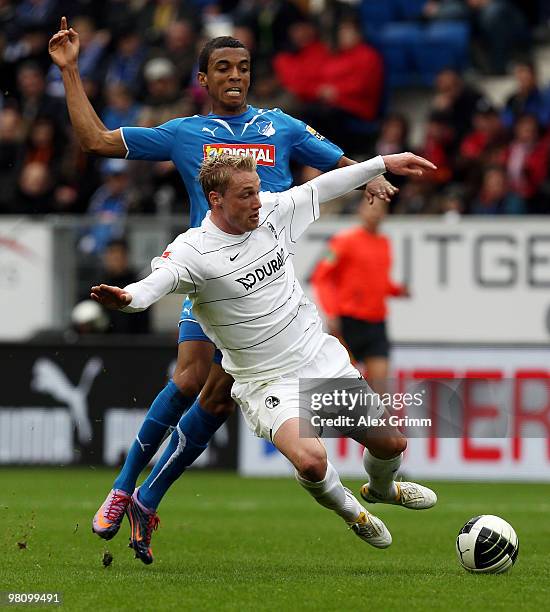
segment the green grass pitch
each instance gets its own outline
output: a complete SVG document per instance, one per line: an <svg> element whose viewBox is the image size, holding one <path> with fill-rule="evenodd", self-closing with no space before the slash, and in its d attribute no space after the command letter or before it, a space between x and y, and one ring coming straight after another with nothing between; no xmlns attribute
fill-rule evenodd
<svg viewBox="0 0 550 612"><path fill-rule="evenodd" d="M393 545L387 550L377 550L360 541L337 516L318 506L292 479L244 479L228 474L188 473L175 485L160 508L161 526L153 537L154 565L144 566L127 547L127 522L113 541L104 542L91 533L91 518L110 487L114 473L89 469L5 469L0 469L0 589L21 592L62 591L65 610L141 610L145 612L168 610L400 610L545 610L550 600L550 484L500 484L432 483L440 498L435 509L420 512L380 505L372 507L385 521L393 536ZM468 518L484 513L498 514L513 524L520 539L519 559L510 573L502 575L469 575L460 568L454 550L455 535ZM110 567L104 568L101 560L106 550L114 557ZM356 491L360 482L345 482Z"/></svg>

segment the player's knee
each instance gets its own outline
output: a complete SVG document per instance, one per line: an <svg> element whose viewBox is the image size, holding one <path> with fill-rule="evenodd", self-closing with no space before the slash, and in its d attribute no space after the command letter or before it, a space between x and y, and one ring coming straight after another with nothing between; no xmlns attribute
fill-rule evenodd
<svg viewBox="0 0 550 612"><path fill-rule="evenodd" d="M215 367L211 372L209 378L200 395L200 403L202 408L207 412L216 416L227 416L233 413L235 409L235 404L231 396L231 388L233 384L233 379L220 372L216 373Z"/></svg>
<svg viewBox="0 0 550 612"><path fill-rule="evenodd" d="M200 402L201 406L204 411L215 416L219 416L219 417L231 415L235 409L235 403L231 398L226 396L222 398L213 396L208 396L204 398L201 395Z"/></svg>
<svg viewBox="0 0 550 612"><path fill-rule="evenodd" d="M407 445L407 438L402 435L392 438L392 449L394 453L393 457L405 452Z"/></svg>
<svg viewBox="0 0 550 612"><path fill-rule="evenodd" d="M404 452L407 446L407 438L400 434L397 435L381 438L375 453L379 458L386 459L390 459L395 457Z"/></svg>
<svg viewBox="0 0 550 612"><path fill-rule="evenodd" d="M327 469L327 458L326 453L322 447L318 449L307 449L301 452L297 457L295 466L300 476L305 479L312 482L317 482L323 480L325 477Z"/></svg>
<svg viewBox="0 0 550 612"><path fill-rule="evenodd" d="M193 397L198 396L205 382L205 377L201 376L199 371L191 365L183 368L176 367L172 378L181 393L187 397Z"/></svg>

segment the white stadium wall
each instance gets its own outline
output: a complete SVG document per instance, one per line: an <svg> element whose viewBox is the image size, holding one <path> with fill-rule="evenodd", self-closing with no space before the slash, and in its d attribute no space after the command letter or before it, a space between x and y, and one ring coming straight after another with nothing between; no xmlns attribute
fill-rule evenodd
<svg viewBox="0 0 550 612"><path fill-rule="evenodd" d="M545 344L550 340L550 225L547 218L466 219L451 224L439 218L403 217L389 219L383 229L391 237L394 251L394 279L408 284L412 298L390 300L389 328L394 342L480 342L490 344L528 343ZM48 224L14 217L0 219L0 309L0 341L28 339L35 331L60 323L65 313L60 311L58 294L67 292L74 282L74 242ZM354 224L354 218L324 218L312 226L299 242L295 262L298 275L305 284L326 246L326 240L337 231ZM141 225L129 223L130 244L157 244L165 239L166 228L147 227L146 236Z"/></svg>
<svg viewBox="0 0 550 612"><path fill-rule="evenodd" d="M508 218L465 219L455 223L446 223L440 219L416 217L390 219L384 226L384 231L392 240L394 255L393 278L410 286L411 299L390 299L389 329L394 342L434 342L531 343L542 344L550 341L550 224L547 218L518 219ZM299 242L295 262L299 277L307 280L326 247L326 239L354 222L340 219L323 219L310 228Z"/></svg>
<svg viewBox="0 0 550 612"><path fill-rule="evenodd" d="M25 340L41 329L51 328L56 321L54 292L64 290L54 286L54 231L49 224L30 221L24 218L7 217L0 222L0 341Z"/></svg>

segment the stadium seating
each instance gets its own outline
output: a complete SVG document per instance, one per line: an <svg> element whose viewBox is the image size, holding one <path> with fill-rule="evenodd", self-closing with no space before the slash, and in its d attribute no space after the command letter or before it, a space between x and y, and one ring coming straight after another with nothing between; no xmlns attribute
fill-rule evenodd
<svg viewBox="0 0 550 612"><path fill-rule="evenodd" d="M383 26L398 18L397 5L393 0L382 1L376 0L365 0L361 3L360 12L360 18L366 34L369 35L374 34Z"/></svg>
<svg viewBox="0 0 550 612"><path fill-rule="evenodd" d="M454 68L461 71L468 65L469 28L465 23L454 22L436 22L427 27L422 36L419 43L414 48L414 58L420 82L424 85L431 86L438 72L447 67Z"/></svg>
<svg viewBox="0 0 550 612"><path fill-rule="evenodd" d="M369 41L379 48L385 60L390 87L404 87L416 85L432 86L436 74L444 67L451 67L462 70L468 65L468 53L470 33L468 24L460 21L437 21L427 24L420 21L425 0L365 0L361 5L362 28Z"/></svg>
<svg viewBox="0 0 550 612"><path fill-rule="evenodd" d="M426 3L426 0L393 0L396 10L400 19L405 19L403 20L421 18L423 8Z"/></svg>
<svg viewBox="0 0 550 612"><path fill-rule="evenodd" d="M417 82L416 69L414 62L414 49L421 44L422 30L418 24L402 23L388 23L379 34L378 44L386 63L386 73L388 77L390 87L400 87L413 85Z"/></svg>

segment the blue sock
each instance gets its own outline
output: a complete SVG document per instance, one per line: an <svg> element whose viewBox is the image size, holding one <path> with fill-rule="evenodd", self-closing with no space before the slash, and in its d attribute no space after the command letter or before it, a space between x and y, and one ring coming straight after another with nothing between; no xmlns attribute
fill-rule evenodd
<svg viewBox="0 0 550 612"><path fill-rule="evenodd" d="M194 399L184 396L173 381L170 381L154 400L138 433L130 449L122 469L114 483L113 488L120 489L129 493L133 493L139 475L149 462L160 446L168 429L176 424L185 410L193 403Z"/></svg>
<svg viewBox="0 0 550 612"><path fill-rule="evenodd" d="M173 432L168 446L160 459L149 476L138 490L138 499L145 507L156 510L161 500L171 485L200 455L207 447L209 441L215 433L227 419L229 415L217 416L212 415L202 410L198 398L189 410L181 419Z"/></svg>

